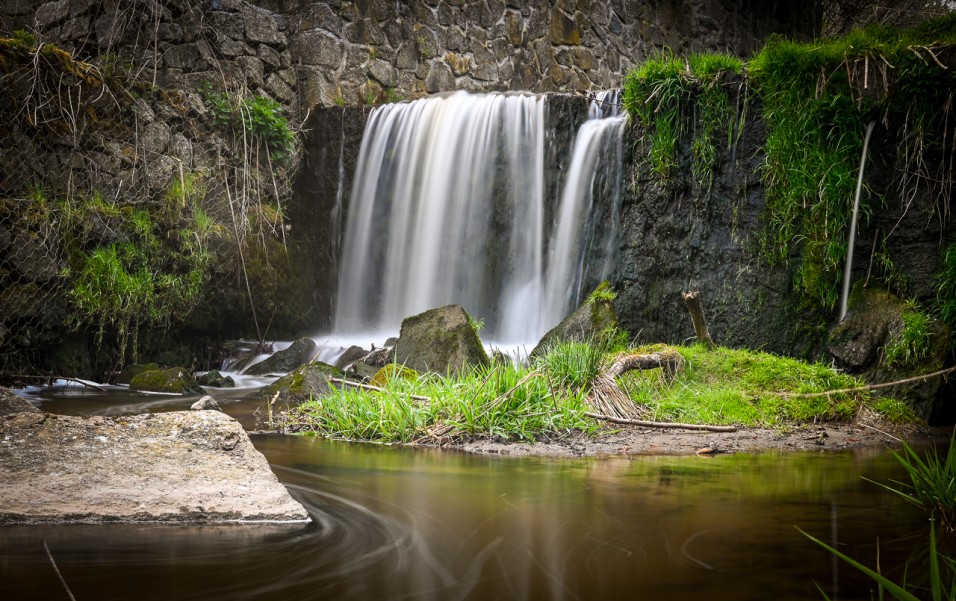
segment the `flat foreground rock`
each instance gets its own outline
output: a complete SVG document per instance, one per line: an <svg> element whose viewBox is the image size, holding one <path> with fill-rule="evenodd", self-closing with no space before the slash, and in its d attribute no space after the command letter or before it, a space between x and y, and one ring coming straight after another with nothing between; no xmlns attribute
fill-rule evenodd
<svg viewBox="0 0 956 601"><path fill-rule="evenodd" d="M238 422L218 411L185 411L120 417L78 417L36 413L22 413L0 418L0 524L50 522L162 522L185 523L251 522L308 522L308 513L277 480L263 455L256 450Z"/></svg>

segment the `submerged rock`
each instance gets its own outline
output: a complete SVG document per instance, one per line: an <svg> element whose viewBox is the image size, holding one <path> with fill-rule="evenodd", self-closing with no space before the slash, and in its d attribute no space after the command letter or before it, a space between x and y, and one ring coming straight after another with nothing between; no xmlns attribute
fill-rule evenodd
<svg viewBox="0 0 956 601"><path fill-rule="evenodd" d="M614 307L612 294L604 294L610 289L605 281L574 311L557 325L546 333L532 351L530 356L535 357L545 352L550 345L561 342L578 341L586 341L599 335L604 331L617 326L617 317Z"/></svg>
<svg viewBox="0 0 956 601"><path fill-rule="evenodd" d="M306 401L313 397L318 397L329 393L331 389L328 380L329 376L343 378L345 374L342 370L330 365L320 362L313 362L298 368L262 389L257 396L270 402L278 392L279 400L291 404L298 404Z"/></svg>
<svg viewBox="0 0 956 601"><path fill-rule="evenodd" d="M488 365L488 357L466 311L459 305L449 305L427 311L403 320L398 341L395 346L394 362L403 365L420 373L431 372L446 374L460 373L470 366Z"/></svg>
<svg viewBox="0 0 956 601"><path fill-rule="evenodd" d="M129 386L131 390L146 392L172 393L179 394L200 393L204 392L187 368L173 367L163 370L157 369L144 371L132 378Z"/></svg>
<svg viewBox="0 0 956 601"><path fill-rule="evenodd" d="M224 376L217 370L212 370L201 375L196 378L198 384L202 386L206 386L218 388L231 388L235 387L235 380L230 376Z"/></svg>
<svg viewBox="0 0 956 601"><path fill-rule="evenodd" d="M217 411L182 411L110 418L63 416L41 413L23 413L0 421L0 440L11 441L0 445L0 523L121 522L305 522L310 519L303 506L293 499L271 471L267 460L256 450L238 421Z"/></svg>
<svg viewBox="0 0 956 601"><path fill-rule="evenodd" d="M0 416L5 416L23 413L37 413L40 411L33 404L17 395L11 390L6 388L0 387Z"/></svg>
<svg viewBox="0 0 956 601"><path fill-rule="evenodd" d="M249 367L244 373L251 375L266 375L272 373L287 373L311 361L316 354L317 346L311 338L300 338L285 350L279 351L262 361Z"/></svg>

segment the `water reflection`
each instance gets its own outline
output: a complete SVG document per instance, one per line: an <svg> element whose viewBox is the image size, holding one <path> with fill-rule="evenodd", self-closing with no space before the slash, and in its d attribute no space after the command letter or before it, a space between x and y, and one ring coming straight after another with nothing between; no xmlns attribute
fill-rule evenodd
<svg viewBox="0 0 956 601"><path fill-rule="evenodd" d="M309 527L224 526L220 527L136 526L7 527L0 530L0 599L65 599L39 543L44 537L77 599L579 599L820 599L814 580L827 590L838 580L837 599L870 599L868 581L802 537L795 525L874 565L878 538L883 571L898 577L911 550L923 541L926 527L922 514L859 476L883 481L901 476L891 456L873 451L840 454L744 455L704 459L696 457L650 457L561 461L480 457L446 452L336 443L312 439L257 436L255 445L268 457L277 474L316 519Z"/></svg>

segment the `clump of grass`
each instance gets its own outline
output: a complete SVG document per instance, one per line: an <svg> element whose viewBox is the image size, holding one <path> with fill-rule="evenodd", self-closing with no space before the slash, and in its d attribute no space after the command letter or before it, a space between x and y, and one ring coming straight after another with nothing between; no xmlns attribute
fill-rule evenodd
<svg viewBox="0 0 956 601"><path fill-rule="evenodd" d="M937 278L938 284L937 305L941 319L951 327L956 328L956 244L952 244L943 252L943 266Z"/></svg>
<svg viewBox="0 0 956 601"><path fill-rule="evenodd" d="M743 62L729 55L715 54L694 54L686 61L676 58L671 52L664 52L657 58L647 61L625 78L624 91L624 107L648 128L650 136L649 155L652 171L666 182L678 167L678 143L688 130L692 132L693 175L709 188L717 158L716 141L720 132L725 131L728 144L732 143L735 121L736 108L726 88L727 74L741 74Z"/></svg>
<svg viewBox="0 0 956 601"><path fill-rule="evenodd" d="M956 599L956 559L938 552L935 525L931 523L928 547L928 585L933 601L939 601ZM905 581L901 584L892 581L877 570L872 569L805 532L797 528L799 532L834 555L845 561L872 579L878 586L879 599L884 599L884 592L888 592L898 601L919 601L925 597L917 595L914 591L927 588L913 586ZM822 596L829 601L830 597L817 585Z"/></svg>
<svg viewBox="0 0 956 601"><path fill-rule="evenodd" d="M950 533L956 532L956 436L950 442L945 456L941 457L934 447L924 458L904 441L902 453L892 453L906 471L911 482L892 481L891 485L876 483L887 490L899 495L909 502L926 510L933 519L938 519L945 530Z"/></svg>
<svg viewBox="0 0 956 601"><path fill-rule="evenodd" d="M930 350L931 326L931 318L914 303L910 302L902 314L902 326L886 346L884 350L884 362L887 367L917 366L928 357Z"/></svg>

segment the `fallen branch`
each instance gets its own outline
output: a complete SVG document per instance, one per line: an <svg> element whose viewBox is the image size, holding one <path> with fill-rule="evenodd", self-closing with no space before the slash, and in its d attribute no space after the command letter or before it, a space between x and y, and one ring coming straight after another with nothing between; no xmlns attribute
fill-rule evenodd
<svg viewBox="0 0 956 601"><path fill-rule="evenodd" d="M385 392L384 388L372 385L355 382L340 378L337 378L333 376L329 376L327 381L334 383L356 388L378 392ZM411 399L429 403L432 400L428 397L417 395L408 395Z"/></svg>
<svg viewBox="0 0 956 601"><path fill-rule="evenodd" d="M616 378L628 371L661 368L672 376L683 368L683 357L675 351L666 350L655 353L636 355L624 355L616 358L609 368L594 379L590 392L587 398L589 404L601 414L614 416L623 420L642 416L642 411L617 384Z"/></svg>
<svg viewBox="0 0 956 601"><path fill-rule="evenodd" d="M772 392L769 394L790 398L809 398L874 390L896 386L920 381L943 375L956 371L956 366L948 368L927 374L885 383L872 384L859 387L833 390L811 393Z"/></svg>
<svg viewBox="0 0 956 601"><path fill-rule="evenodd" d="M41 541L44 549L56 575L60 581L63 587L71 601L76 601L66 582L58 568L44 538Z"/></svg>
<svg viewBox="0 0 956 601"><path fill-rule="evenodd" d="M584 412L586 416L615 423L665 429L684 429L717 432L733 432L737 431L737 426L721 426L667 422L659 422L643 420L619 418L611 416L588 412Z"/></svg>

